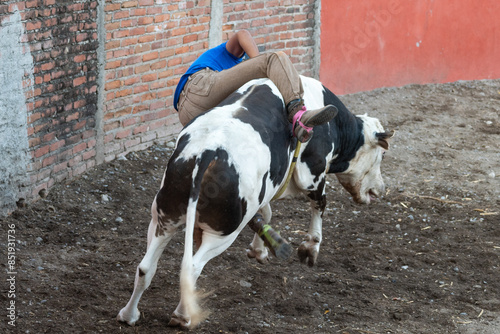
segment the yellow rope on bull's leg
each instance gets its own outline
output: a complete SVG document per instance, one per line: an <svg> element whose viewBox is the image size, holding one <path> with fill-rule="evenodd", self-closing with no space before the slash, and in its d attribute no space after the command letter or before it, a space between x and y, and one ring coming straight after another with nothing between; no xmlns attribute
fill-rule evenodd
<svg viewBox="0 0 500 334"><path fill-rule="evenodd" d="M290 256L293 251L292 247L279 235L279 233L274 230L271 226L267 224L263 224L261 228L257 232L266 245L271 251L275 256L281 259L286 259Z"/></svg>
<svg viewBox="0 0 500 334"><path fill-rule="evenodd" d="M270 228L273 231L272 227L270 225L266 224L265 223L259 231L258 234L261 238L265 238L265 239L271 248L274 249L278 247L280 245L279 244L273 237L269 232Z"/></svg>

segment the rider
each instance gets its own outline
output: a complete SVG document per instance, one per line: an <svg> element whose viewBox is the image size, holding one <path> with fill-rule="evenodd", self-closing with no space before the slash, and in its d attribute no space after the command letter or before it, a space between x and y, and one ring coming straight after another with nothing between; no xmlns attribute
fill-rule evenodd
<svg viewBox="0 0 500 334"><path fill-rule="evenodd" d="M322 108L313 110L306 110L303 99L303 89L300 77L286 54L283 51L259 54L257 45L248 31L242 30L237 32L226 42L203 53L189 68L179 81L174 96L174 107L179 113L180 122L185 125L192 119L207 110L213 108L248 81L259 78L269 78L278 88L285 102L289 122L292 123L293 133L301 142L306 142L311 138L313 126L324 124L333 118L337 112L336 106L328 105ZM242 61L245 52L249 59Z"/></svg>

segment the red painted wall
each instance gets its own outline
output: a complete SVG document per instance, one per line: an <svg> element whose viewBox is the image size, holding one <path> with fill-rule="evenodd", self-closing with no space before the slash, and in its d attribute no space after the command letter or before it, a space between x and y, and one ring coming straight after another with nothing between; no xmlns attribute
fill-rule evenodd
<svg viewBox="0 0 500 334"><path fill-rule="evenodd" d="M500 78L500 0L485 0L478 2L463 0L374 0L366 1L338 0L322 1L321 28L321 57L320 80L337 94L344 94L384 87L400 86L413 83L440 83L461 80L486 79Z"/></svg>

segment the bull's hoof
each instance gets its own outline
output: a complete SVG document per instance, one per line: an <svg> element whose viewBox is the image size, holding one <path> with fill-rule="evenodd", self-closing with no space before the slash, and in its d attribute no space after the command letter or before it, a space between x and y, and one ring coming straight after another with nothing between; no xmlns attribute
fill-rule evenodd
<svg viewBox="0 0 500 334"><path fill-rule="evenodd" d="M278 247L274 249L274 252L277 258L284 260L288 259L293 252L293 249L291 245L285 242L286 243L281 243Z"/></svg>
<svg viewBox="0 0 500 334"><path fill-rule="evenodd" d="M311 267L314 266L316 259L317 255L315 256L312 254L311 253L309 249L305 248L299 247L298 252L298 256L301 263L306 263L307 261L307 265Z"/></svg>
<svg viewBox="0 0 500 334"><path fill-rule="evenodd" d="M320 239L317 237L312 237L309 235L307 235L306 240L299 246L298 251L298 257L303 264L307 262L308 266L313 267L317 259L318 253L319 255Z"/></svg>
<svg viewBox="0 0 500 334"><path fill-rule="evenodd" d="M260 249L253 249L251 245L249 250L248 248L246 251L248 257L252 259L256 259L260 264L264 264L270 261L269 260L267 249L262 250Z"/></svg>
<svg viewBox="0 0 500 334"><path fill-rule="evenodd" d="M126 323L131 326L134 326L139 319L140 318L140 314L138 309L137 309L130 311L126 309L128 308L123 308L119 313L117 316L117 321L121 322Z"/></svg>
<svg viewBox="0 0 500 334"><path fill-rule="evenodd" d="M185 330L190 329L190 323L185 319L176 315L174 313L171 318L171 319L168 324L169 327L178 327Z"/></svg>

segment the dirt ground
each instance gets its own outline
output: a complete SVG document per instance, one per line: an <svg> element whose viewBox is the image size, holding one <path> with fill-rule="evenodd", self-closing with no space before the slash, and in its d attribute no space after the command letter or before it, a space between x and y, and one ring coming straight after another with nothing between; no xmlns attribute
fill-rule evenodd
<svg viewBox="0 0 500 334"><path fill-rule="evenodd" d="M287 261L272 260L265 266L247 258L245 250L252 237L251 229L245 229L228 251L207 264L198 282L200 287L213 292L204 303L213 313L192 333L500 333L500 80L493 80L385 89L343 96L343 101L353 113L378 117L387 129L396 130L396 135L381 167L388 191L379 202L366 206L355 204L333 175L329 178L327 211L324 217L324 238L316 267L302 265L295 254ZM3 312L0 332L19 333L176 333L181 331L166 326L179 300L178 285L183 236L180 232L166 248L151 287L145 292L139 306L143 316L134 328L115 321L116 314L127 302L132 291L135 270L145 251L151 204L174 144L153 146L147 151L128 154L126 158L102 165L75 180L54 187L46 197L2 219L2 270L7 271L7 225L14 224L17 241L15 299L18 318L14 329L7 324L7 283L0 297ZM273 204L273 225L297 248L301 242L309 220L308 204L305 198L280 200Z"/></svg>

